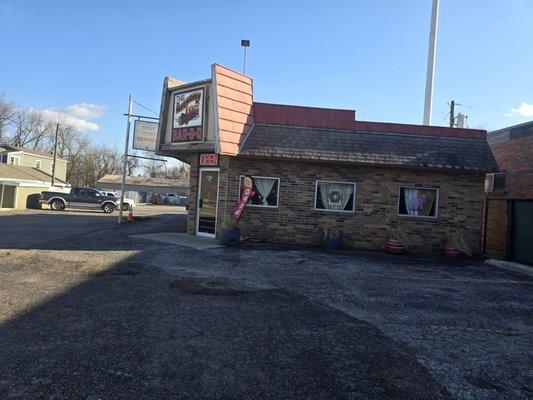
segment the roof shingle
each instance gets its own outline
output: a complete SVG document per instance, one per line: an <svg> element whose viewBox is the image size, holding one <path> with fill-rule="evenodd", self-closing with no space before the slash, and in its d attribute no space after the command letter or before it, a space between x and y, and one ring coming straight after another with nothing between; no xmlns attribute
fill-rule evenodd
<svg viewBox="0 0 533 400"><path fill-rule="evenodd" d="M316 161L323 161L391 166L415 167L484 172L497 170L497 166L486 139L468 139L414 135L359 132L255 124L240 151L238 156L247 156Z"/></svg>

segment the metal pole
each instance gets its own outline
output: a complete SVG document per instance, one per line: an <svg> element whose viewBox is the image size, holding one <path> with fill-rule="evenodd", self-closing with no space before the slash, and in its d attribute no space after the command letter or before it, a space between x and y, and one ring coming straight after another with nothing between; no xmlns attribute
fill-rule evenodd
<svg viewBox="0 0 533 400"><path fill-rule="evenodd" d="M52 187L56 186L55 185L55 175L56 167L57 153L58 139L59 123L57 123L56 126L55 134L54 151L53 161L52 170Z"/></svg>
<svg viewBox="0 0 533 400"><path fill-rule="evenodd" d="M430 125L431 123L432 102L433 98L434 75L435 65L434 67L436 48L436 41L438 20L439 0L433 0L431 21L429 38L428 59L426 81L423 125Z"/></svg>
<svg viewBox="0 0 533 400"><path fill-rule="evenodd" d="M123 164L122 178L121 189L121 193L119 205L118 221L117 222L118 224L122 223L122 217L123 213L122 209L124 198L125 185L126 181L127 167L129 140L131 120L132 108L132 97L130 93L129 98L127 120L126 138Z"/></svg>
<svg viewBox="0 0 533 400"><path fill-rule="evenodd" d="M246 62L246 56L247 48L245 45L244 50L244 55L243 70L243 74L245 74Z"/></svg>

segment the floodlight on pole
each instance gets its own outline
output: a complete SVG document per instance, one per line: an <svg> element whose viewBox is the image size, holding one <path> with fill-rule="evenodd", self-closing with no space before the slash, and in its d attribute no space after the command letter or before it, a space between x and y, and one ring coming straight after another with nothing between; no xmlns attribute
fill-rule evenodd
<svg viewBox="0 0 533 400"><path fill-rule="evenodd" d="M243 70L243 74L245 74L246 63L246 59L247 49L250 45L250 40L246 39L242 39L241 41L241 45L244 49L244 55Z"/></svg>

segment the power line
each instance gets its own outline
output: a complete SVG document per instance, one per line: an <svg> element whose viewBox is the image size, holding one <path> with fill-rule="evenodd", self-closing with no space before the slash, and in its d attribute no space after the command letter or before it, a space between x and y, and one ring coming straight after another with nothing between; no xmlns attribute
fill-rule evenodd
<svg viewBox="0 0 533 400"><path fill-rule="evenodd" d="M132 99L132 102L145 109L148 111L152 112L153 114L158 116L159 114L151 109L136 101Z"/></svg>

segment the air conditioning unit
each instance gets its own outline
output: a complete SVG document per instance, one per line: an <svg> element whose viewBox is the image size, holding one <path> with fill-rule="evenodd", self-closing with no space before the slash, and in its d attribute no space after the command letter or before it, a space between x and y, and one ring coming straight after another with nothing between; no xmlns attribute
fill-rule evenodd
<svg viewBox="0 0 533 400"><path fill-rule="evenodd" d="M485 183L485 193L497 192L501 192L505 191L506 183L506 173L492 173L490 174L486 174Z"/></svg>

